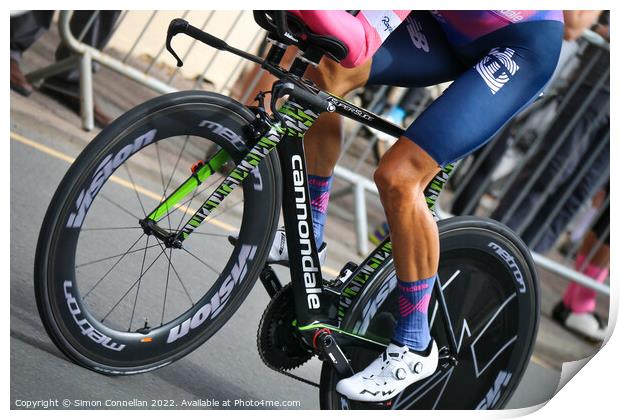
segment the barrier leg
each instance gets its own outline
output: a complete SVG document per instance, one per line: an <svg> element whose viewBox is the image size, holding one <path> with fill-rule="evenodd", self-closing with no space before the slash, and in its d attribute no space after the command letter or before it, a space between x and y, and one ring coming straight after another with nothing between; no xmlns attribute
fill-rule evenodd
<svg viewBox="0 0 620 420"><path fill-rule="evenodd" d="M81 58L80 65L80 99L82 123L83 129L90 132L94 127L94 104L93 97L92 74L92 58L90 52L87 50Z"/></svg>
<svg viewBox="0 0 620 420"><path fill-rule="evenodd" d="M360 181L354 184L355 214L357 250L360 255L365 255L369 252L368 248L367 215L364 187Z"/></svg>
<svg viewBox="0 0 620 420"><path fill-rule="evenodd" d="M30 83L35 84L40 81L44 79L49 78L56 75L69 70L73 69L78 66L79 55L72 55L72 56L40 69L31 72L26 75L26 78Z"/></svg>

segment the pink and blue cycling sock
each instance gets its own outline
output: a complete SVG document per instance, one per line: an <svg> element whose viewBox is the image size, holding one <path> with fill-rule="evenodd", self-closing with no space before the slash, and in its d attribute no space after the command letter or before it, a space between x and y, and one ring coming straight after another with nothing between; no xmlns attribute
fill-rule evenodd
<svg viewBox="0 0 620 420"><path fill-rule="evenodd" d="M317 248L321 247L323 243L323 233L326 220L328 203L329 201L329 193L332 183L332 177L324 177L313 175L308 175L308 181L310 200L311 202L313 226L315 241Z"/></svg>
<svg viewBox="0 0 620 420"><path fill-rule="evenodd" d="M427 349L431 339L428 320L428 308L433 288L437 275L432 276L432 277L413 282L405 282L397 280L398 297L400 317L396 325L392 339L392 341L400 345L407 345L410 349L418 351L423 351Z"/></svg>

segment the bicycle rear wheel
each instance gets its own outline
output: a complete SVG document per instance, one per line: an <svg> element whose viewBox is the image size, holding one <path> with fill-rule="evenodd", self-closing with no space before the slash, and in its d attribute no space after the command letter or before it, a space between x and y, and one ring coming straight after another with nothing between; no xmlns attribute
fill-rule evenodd
<svg viewBox="0 0 620 420"><path fill-rule="evenodd" d="M194 350L225 324L247 296L264 265L277 223L280 204L279 165L275 154L268 155L234 192L228 195L184 243L181 249L169 247L154 235L146 234L139 222L196 173L195 169L212 145L217 145L213 153L222 150L220 165L191 192L160 216L159 227L177 233L226 176L216 171L234 167L226 161L239 161L248 151L245 129L255 117L249 110L231 99L211 93L194 91L176 93L155 98L129 111L100 133L77 158L62 181L48 209L40 233L35 261L35 292L39 312L47 332L60 350L75 362L101 373L110 374L140 373L164 366ZM238 239L233 246L228 242L228 235L237 233Z"/></svg>
<svg viewBox="0 0 620 420"><path fill-rule="evenodd" d="M512 231L495 221L471 217L456 217L439 222L441 249L439 275L451 322L458 346L458 366L440 367L434 375L409 387L392 401L391 409L481 409L502 408L508 401L519 382L528 364L535 340L539 314L539 298L535 267L526 246ZM343 319L343 329L385 343L390 340L398 314L394 264L390 260L368 285ZM337 393L335 387L338 379L328 364L324 363L321 376L321 407L327 409L368 409L369 405L348 400ZM435 300L429 306L431 333L440 348L448 345L447 327ZM356 372L364 368L379 355L364 348L344 348Z"/></svg>

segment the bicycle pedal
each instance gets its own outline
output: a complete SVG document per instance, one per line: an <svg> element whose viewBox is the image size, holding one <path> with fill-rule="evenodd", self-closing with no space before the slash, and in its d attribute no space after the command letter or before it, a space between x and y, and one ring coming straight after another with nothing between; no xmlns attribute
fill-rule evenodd
<svg viewBox="0 0 620 420"><path fill-rule="evenodd" d="M452 366L457 366L458 362L455 356L451 354L450 350L447 346L443 346L438 350L439 363L442 368L446 369Z"/></svg>
<svg viewBox="0 0 620 420"><path fill-rule="evenodd" d="M386 401L373 403L365 403L364 405L364 409L373 410L389 410L391 409L393 404L393 400L391 399Z"/></svg>

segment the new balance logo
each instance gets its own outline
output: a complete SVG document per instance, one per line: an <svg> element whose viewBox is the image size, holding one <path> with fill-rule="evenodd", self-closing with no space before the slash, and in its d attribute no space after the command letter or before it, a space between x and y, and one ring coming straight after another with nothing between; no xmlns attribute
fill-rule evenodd
<svg viewBox="0 0 620 420"><path fill-rule="evenodd" d="M476 64L475 68L490 89L493 95L497 93L510 79L519 69L519 67L512 58L515 51L509 48L493 48L486 57Z"/></svg>
<svg viewBox="0 0 620 420"><path fill-rule="evenodd" d="M425 52L429 52L430 50L427 38L423 33L421 25L418 21L410 17L406 19L407 21L406 27L410 37L415 47Z"/></svg>

